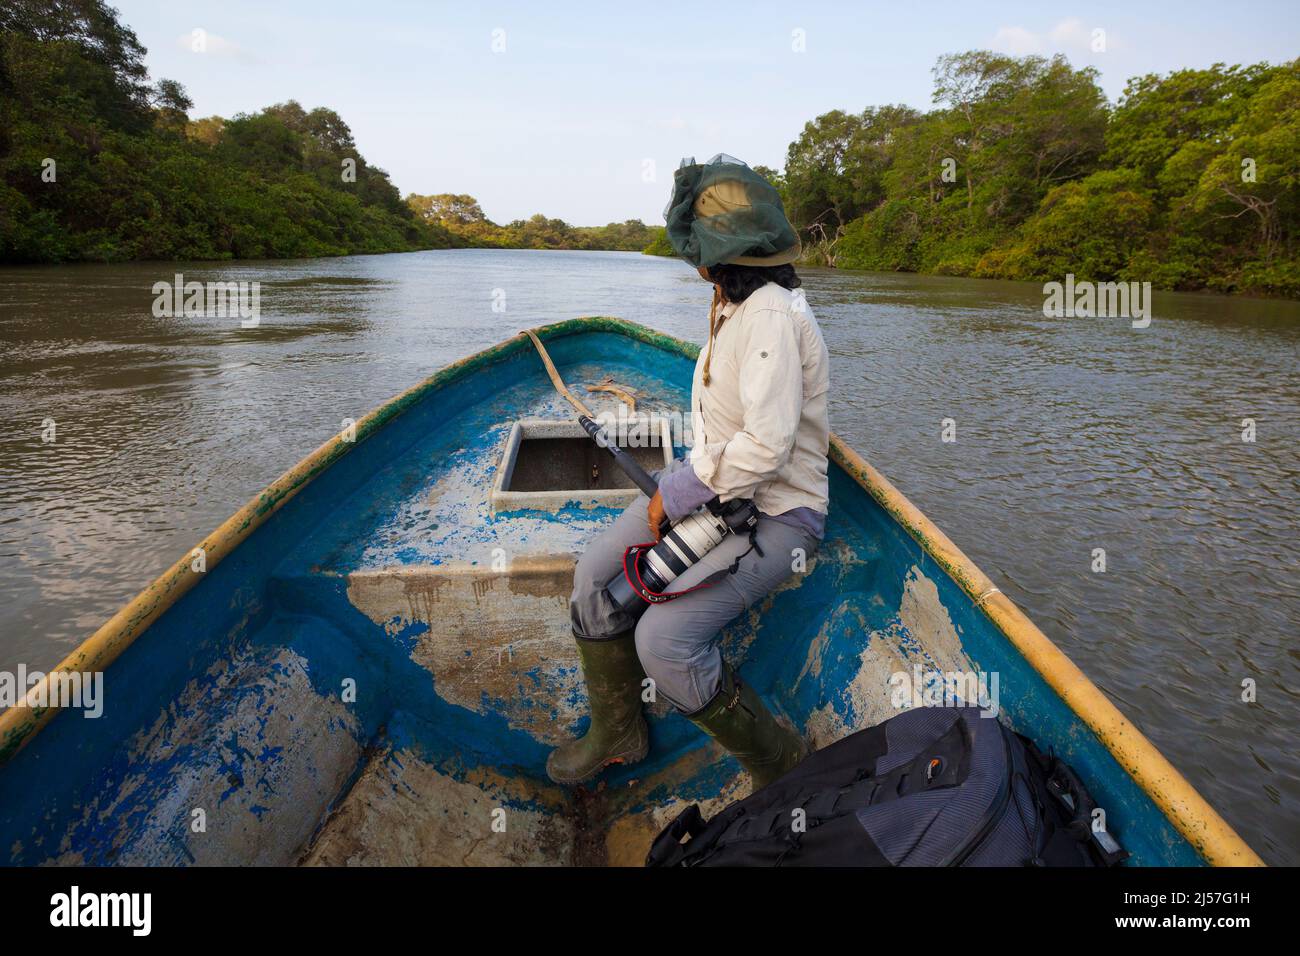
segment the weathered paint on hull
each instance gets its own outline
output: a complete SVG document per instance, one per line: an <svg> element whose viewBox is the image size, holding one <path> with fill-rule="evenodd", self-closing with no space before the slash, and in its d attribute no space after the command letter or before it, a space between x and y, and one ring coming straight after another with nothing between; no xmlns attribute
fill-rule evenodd
<svg viewBox="0 0 1300 956"><path fill-rule="evenodd" d="M607 508L492 514L488 499L499 451L515 419L567 416L525 339L514 339L451 366L359 421L355 444L333 439L291 470L204 541L208 570L195 574L186 556L62 663L65 670L106 668L104 717L19 708L0 716L0 842L10 863L638 864L654 832L686 801L717 807L746 790L745 775L687 722L653 706L652 753L644 764L612 771L604 788L576 795L545 780L547 747L584 726L585 699L567 626L567 592L574 555L615 513ZM891 715L889 674L914 667L997 672L1004 720L1070 759L1109 810L1109 824L1140 864L1257 863L1258 858L1114 707L941 532L849 448L834 441L828 540L804 573L725 629L723 649L762 693L822 744ZM585 318L540 330L570 383L596 382L608 375L639 390L639 411L686 409L694 347L618 320Z"/></svg>

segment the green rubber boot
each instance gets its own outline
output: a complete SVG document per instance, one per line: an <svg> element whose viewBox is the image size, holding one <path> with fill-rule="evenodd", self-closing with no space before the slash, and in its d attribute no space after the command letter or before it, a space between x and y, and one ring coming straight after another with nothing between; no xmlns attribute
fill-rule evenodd
<svg viewBox="0 0 1300 956"><path fill-rule="evenodd" d="M725 664L720 689L703 709L686 716L729 751L752 776L754 792L772 782L799 763L808 753L807 745L795 731L779 723L752 688L740 680Z"/></svg>
<svg viewBox="0 0 1300 956"><path fill-rule="evenodd" d="M644 759L649 749L648 727L642 713L641 682L645 676L636 652L634 632L630 631L609 639L591 640L575 636L591 709L591 724L585 736L559 746L549 755L546 766L548 776L559 785L574 785L589 781L608 766L621 763L632 764Z"/></svg>

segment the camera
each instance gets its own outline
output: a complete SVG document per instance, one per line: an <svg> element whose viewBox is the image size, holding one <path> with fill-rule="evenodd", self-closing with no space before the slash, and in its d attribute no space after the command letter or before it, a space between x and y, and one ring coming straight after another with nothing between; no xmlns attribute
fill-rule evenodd
<svg viewBox="0 0 1300 956"><path fill-rule="evenodd" d="M616 606L637 616L652 604L663 603L686 592L667 592L668 586L731 533L748 533L757 523L758 511L750 499L734 499L724 502L714 499L672 526L653 547L634 546L625 552L623 569L606 584L606 591Z"/></svg>

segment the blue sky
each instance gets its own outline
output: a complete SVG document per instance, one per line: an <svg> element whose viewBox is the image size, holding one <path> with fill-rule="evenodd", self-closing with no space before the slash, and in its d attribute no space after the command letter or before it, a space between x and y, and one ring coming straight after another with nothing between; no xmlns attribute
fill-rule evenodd
<svg viewBox="0 0 1300 956"><path fill-rule="evenodd" d="M148 49L150 74L183 82L195 103L194 116L248 112L287 99L334 108L347 120L366 159L388 170L402 193L466 192L479 199L488 217L500 223L540 212L586 226L636 217L660 225L673 169L683 155L704 159L720 151L777 168L805 122L828 110L898 102L929 108L933 64L941 54L973 49L1066 54L1076 66L1096 66L1108 97L1117 99L1128 76L1226 62L1286 61L1300 55L1300 2L957 3L950 0L880 3L665 2L604 4L534 3L333 2L154 2L111 0ZM195 29L206 31L207 50L196 54L190 42ZM1092 51L1093 30L1105 30L1105 52Z"/></svg>

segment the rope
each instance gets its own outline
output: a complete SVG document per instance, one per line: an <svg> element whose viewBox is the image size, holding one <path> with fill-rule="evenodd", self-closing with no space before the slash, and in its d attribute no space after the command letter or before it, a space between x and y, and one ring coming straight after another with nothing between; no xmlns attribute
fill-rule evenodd
<svg viewBox="0 0 1300 956"><path fill-rule="evenodd" d="M583 386L589 392L607 392L616 396L628 406L630 413L636 413L637 400L630 390L619 385L613 381L612 376L608 376L598 384L587 384Z"/></svg>
<svg viewBox="0 0 1300 956"><path fill-rule="evenodd" d="M560 376L546 349L536 334L531 330L524 330L522 334L526 335L531 340L537 351L556 390L581 414L590 419L594 419L595 415L571 392Z"/></svg>

